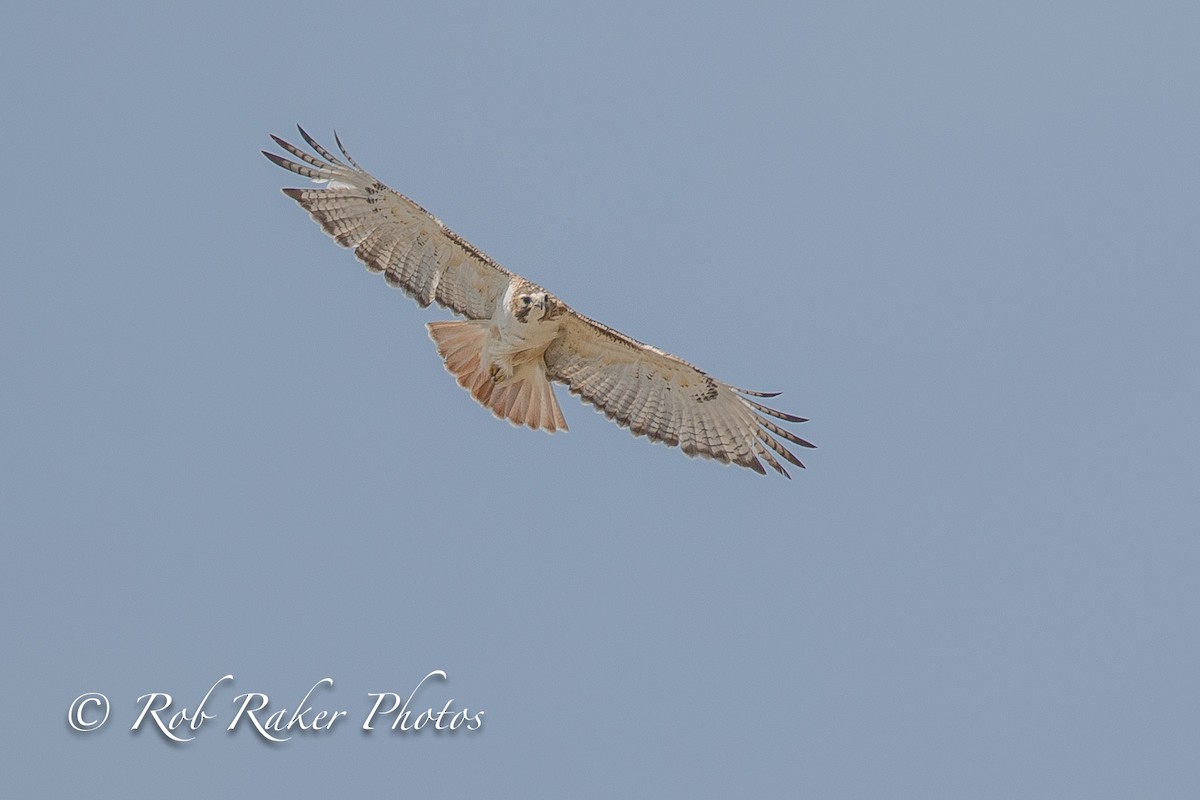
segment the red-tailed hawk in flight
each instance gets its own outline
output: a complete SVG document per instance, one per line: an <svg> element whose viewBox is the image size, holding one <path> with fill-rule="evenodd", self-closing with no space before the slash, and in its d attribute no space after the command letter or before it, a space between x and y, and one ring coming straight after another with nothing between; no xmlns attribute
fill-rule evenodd
<svg viewBox="0 0 1200 800"><path fill-rule="evenodd" d="M448 228L426 210L363 171L334 136L347 164L321 146L301 128L300 134L317 155L310 154L280 138L271 139L303 164L263 150L267 159L292 172L324 184L324 188L282 190L308 212L339 245L352 248L362 263L426 307L434 301L467 319L426 325L448 370L479 403L513 424L551 432L568 429L550 381L556 381L635 435L680 448L685 454L743 466L765 475L760 459L790 478L776 456L799 467L804 466L783 442L815 447L772 420L798 424L807 420L768 408L753 399L776 395L739 389L711 377L685 361L585 317L542 288L510 272Z"/></svg>

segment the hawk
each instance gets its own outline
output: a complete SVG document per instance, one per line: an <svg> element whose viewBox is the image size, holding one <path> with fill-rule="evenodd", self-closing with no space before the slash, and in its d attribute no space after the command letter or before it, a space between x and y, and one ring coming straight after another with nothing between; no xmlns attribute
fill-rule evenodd
<svg viewBox="0 0 1200 800"><path fill-rule="evenodd" d="M354 249L357 259L425 307L436 301L465 319L427 323L428 331L447 369L477 402L512 424L552 432L568 429L551 384L557 382L634 435L679 448L687 455L743 466L765 475L762 461L789 479L780 459L801 468L805 465L783 444L815 447L774 421L798 424L807 420L772 409L754 399L778 395L740 389L713 378L682 359L631 338L581 314L539 286L505 269L413 201L388 187L359 167L334 133L342 160L299 129L314 155L272 134L277 145L299 161L262 151L276 165L321 184L323 188L284 188L339 245Z"/></svg>

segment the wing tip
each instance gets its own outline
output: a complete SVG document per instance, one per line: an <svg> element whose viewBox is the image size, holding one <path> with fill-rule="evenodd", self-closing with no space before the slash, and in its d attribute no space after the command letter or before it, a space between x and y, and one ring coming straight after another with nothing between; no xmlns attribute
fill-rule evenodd
<svg viewBox="0 0 1200 800"><path fill-rule="evenodd" d="M291 169L288 165L289 161L285 158L269 151L265 150L261 150L262 155L275 164L285 169Z"/></svg>

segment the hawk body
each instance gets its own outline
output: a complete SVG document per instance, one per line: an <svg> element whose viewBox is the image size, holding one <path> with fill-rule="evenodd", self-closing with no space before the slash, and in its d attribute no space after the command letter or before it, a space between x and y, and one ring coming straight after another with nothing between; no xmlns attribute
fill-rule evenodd
<svg viewBox="0 0 1200 800"><path fill-rule="evenodd" d="M551 382L563 382L569 391L633 433L681 450L686 454L765 472L761 461L790 478L780 460L804 467L783 442L810 448L814 446L779 424L805 422L802 418L771 409L755 400L775 395L739 389L715 379L685 361L585 317L542 288L506 270L407 197L388 188L358 166L337 139L344 162L299 129L315 156L273 135L274 142L299 161L262 151L273 163L325 186L314 189L284 189L341 245L352 248L366 267L425 306L435 302L466 318L460 321L434 322L427 326L448 371L478 402L514 424L551 432L568 429Z"/></svg>
<svg viewBox="0 0 1200 800"><path fill-rule="evenodd" d="M490 319L427 323L427 327L448 370L475 399L498 416L517 424L552 432L568 429L546 374L544 355L549 344L559 336L564 307L556 298L525 280L514 276Z"/></svg>

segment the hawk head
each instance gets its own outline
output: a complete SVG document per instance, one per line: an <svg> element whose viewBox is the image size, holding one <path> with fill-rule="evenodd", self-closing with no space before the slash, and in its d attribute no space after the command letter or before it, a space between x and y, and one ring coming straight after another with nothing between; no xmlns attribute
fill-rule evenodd
<svg viewBox="0 0 1200 800"><path fill-rule="evenodd" d="M551 294L543 290L530 288L526 291L515 292L512 297L510 310L515 318L522 323L546 321L555 319L562 312L562 304Z"/></svg>

